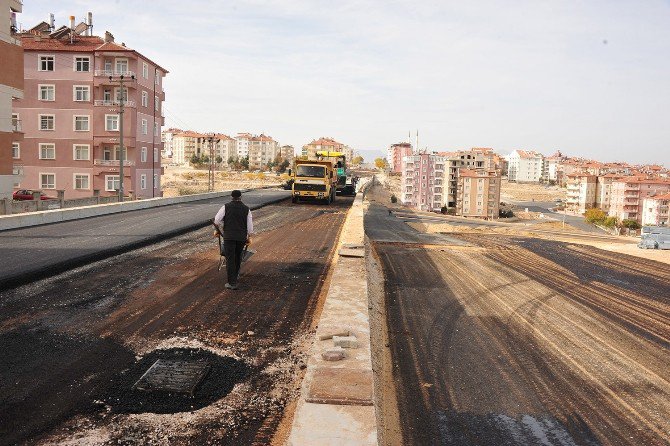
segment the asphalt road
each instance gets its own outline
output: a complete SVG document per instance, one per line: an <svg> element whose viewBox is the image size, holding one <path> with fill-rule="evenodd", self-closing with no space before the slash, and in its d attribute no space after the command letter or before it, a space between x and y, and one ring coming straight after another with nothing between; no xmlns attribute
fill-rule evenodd
<svg viewBox="0 0 670 446"><path fill-rule="evenodd" d="M40 226L0 231L0 289L11 287L64 271L97 260L114 255L204 226L213 218L220 206L229 201L228 197L218 198L107 215ZM243 201L253 209L289 197L291 192L277 189L262 189L243 193Z"/></svg>
<svg viewBox="0 0 670 446"><path fill-rule="evenodd" d="M566 215L549 210L555 207L555 203L551 202L517 202L509 201L512 203L522 208L527 208L532 212L540 212L557 219L561 220L565 219L565 222L571 226L587 232L601 234L605 234L606 232L595 226L585 221L582 216Z"/></svg>
<svg viewBox="0 0 670 446"><path fill-rule="evenodd" d="M670 266L575 244L494 234L452 235L467 245L432 241L389 214L384 207L372 203L365 218L366 231L385 274L385 306L392 378L403 445L666 445L670 443L670 297ZM393 228L394 238L380 237L379 227Z"/></svg>
<svg viewBox="0 0 670 446"><path fill-rule="evenodd" d="M217 243L207 227L0 293L0 445L29 444L60 444L187 445L196 444L241 445L270 444L287 409L299 389L305 355L301 350L320 305L337 239L352 199L339 196L333 205L283 203L264 207L254 213L257 234L252 247L257 253L242 268L239 290L225 290L225 271L216 271L219 258ZM192 397L173 393L139 391L132 386L157 359L208 360L211 369ZM214 206L204 207L203 216L209 217Z"/></svg>

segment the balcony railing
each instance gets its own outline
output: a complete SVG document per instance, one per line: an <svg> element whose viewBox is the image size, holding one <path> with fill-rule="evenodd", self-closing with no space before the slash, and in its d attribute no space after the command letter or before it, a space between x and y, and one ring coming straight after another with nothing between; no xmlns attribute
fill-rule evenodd
<svg viewBox="0 0 670 446"><path fill-rule="evenodd" d="M94 165L99 166L105 166L116 167L120 166L120 160L110 160L98 159L94 159ZM124 160L124 166L134 166L135 162L131 160Z"/></svg>
<svg viewBox="0 0 670 446"><path fill-rule="evenodd" d="M20 164L14 164L13 167L13 175L24 175L24 165Z"/></svg>
<svg viewBox="0 0 670 446"><path fill-rule="evenodd" d="M12 118L12 128L13 132L22 132L22 129L21 120L19 119Z"/></svg>
<svg viewBox="0 0 670 446"><path fill-rule="evenodd" d="M120 70L95 70L94 75L97 77L110 77L108 76L118 77L122 75L125 77L129 78L136 75L133 71L125 70L126 71Z"/></svg>
<svg viewBox="0 0 670 446"><path fill-rule="evenodd" d="M116 106L120 106L120 101L116 100L95 100L94 103L95 106L109 106L107 107ZM135 101L124 101L124 106L129 107L135 107L136 104Z"/></svg>

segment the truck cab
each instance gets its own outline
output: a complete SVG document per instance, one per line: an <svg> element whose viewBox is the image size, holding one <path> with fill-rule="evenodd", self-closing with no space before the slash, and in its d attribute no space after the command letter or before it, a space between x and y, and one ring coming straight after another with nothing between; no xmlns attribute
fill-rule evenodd
<svg viewBox="0 0 670 446"><path fill-rule="evenodd" d="M336 172L332 161L324 160L296 160L293 172L292 199L294 203L305 200L314 200L323 201L329 204L335 200L337 179Z"/></svg>

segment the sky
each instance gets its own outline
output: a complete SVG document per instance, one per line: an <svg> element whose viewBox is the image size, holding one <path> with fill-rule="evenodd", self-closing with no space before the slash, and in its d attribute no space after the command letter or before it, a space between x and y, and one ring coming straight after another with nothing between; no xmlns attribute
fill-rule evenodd
<svg viewBox="0 0 670 446"><path fill-rule="evenodd" d="M140 1L26 0L18 21L27 29L55 14L57 27L66 24L71 14L80 23L88 11L93 12L94 33L102 36L107 29L120 41L169 70L164 83L166 126L203 131L264 133L297 148L321 136L330 136L360 151L368 159L383 155L390 144L407 140L410 130L413 145L418 130L418 148L433 151L491 147L504 154L516 149L535 150L548 155L559 149L565 154L600 160L670 164L670 0L508 1L303 1L293 0L243 1Z"/></svg>

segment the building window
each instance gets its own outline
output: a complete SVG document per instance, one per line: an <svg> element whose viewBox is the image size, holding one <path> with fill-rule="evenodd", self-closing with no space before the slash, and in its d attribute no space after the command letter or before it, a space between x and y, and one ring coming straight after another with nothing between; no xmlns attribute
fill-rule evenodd
<svg viewBox="0 0 670 446"><path fill-rule="evenodd" d="M146 190L146 182L147 178L146 174L142 174L140 178L140 188L144 190L145 188Z"/></svg>
<svg viewBox="0 0 670 446"><path fill-rule="evenodd" d="M148 133L148 123L146 119L142 119L141 122L141 124L142 134L147 135Z"/></svg>
<svg viewBox="0 0 670 446"><path fill-rule="evenodd" d="M158 156L158 149L156 148L154 148L154 154L153 159L154 157L154 162L158 162L159 161Z"/></svg>
<svg viewBox="0 0 670 446"><path fill-rule="evenodd" d="M145 62L143 62L142 65L142 74L143 78L148 79L148 64Z"/></svg>
<svg viewBox="0 0 670 446"><path fill-rule="evenodd" d="M39 115L39 130L48 131L53 131L55 128L55 115Z"/></svg>
<svg viewBox="0 0 670 446"><path fill-rule="evenodd" d="M40 143L39 146L40 151L39 152L39 159L55 159L55 144L53 143Z"/></svg>
<svg viewBox="0 0 670 446"><path fill-rule="evenodd" d="M157 110L158 112L160 103L159 98L158 96L155 96L155 101L154 106L156 112Z"/></svg>
<svg viewBox="0 0 670 446"><path fill-rule="evenodd" d="M55 174L51 173L43 173L45 174L40 174L40 188L43 189L55 189Z"/></svg>
<svg viewBox="0 0 670 446"><path fill-rule="evenodd" d="M89 121L89 116L74 116L74 131L88 131L90 130Z"/></svg>
<svg viewBox="0 0 670 446"><path fill-rule="evenodd" d="M141 102L142 106L147 107L148 107L148 92L146 91L142 91Z"/></svg>
<svg viewBox="0 0 670 446"><path fill-rule="evenodd" d="M159 187L159 178L157 174L154 174L153 177L153 188L155 189Z"/></svg>
<svg viewBox="0 0 670 446"><path fill-rule="evenodd" d="M141 162L146 162L147 160L147 147L142 147L141 150Z"/></svg>
<svg viewBox="0 0 670 446"><path fill-rule="evenodd" d="M117 87L114 89L115 95L115 100L120 102L123 100L124 103L128 101L128 92L126 88L123 88Z"/></svg>
<svg viewBox="0 0 670 446"><path fill-rule="evenodd" d="M159 127L157 123L155 121L154 123L154 136L159 136Z"/></svg>
<svg viewBox="0 0 670 446"><path fill-rule="evenodd" d="M123 74L123 75L127 74L128 70L128 60L124 58L119 58L115 59L115 66L117 74Z"/></svg>
<svg viewBox="0 0 670 446"><path fill-rule="evenodd" d="M73 146L73 159L76 160L90 160L90 146L88 145L76 144L74 145Z"/></svg>
<svg viewBox="0 0 670 446"><path fill-rule="evenodd" d="M90 101L90 87L88 86L79 86L75 85L73 88L73 100L76 101L82 101L86 102Z"/></svg>
<svg viewBox="0 0 670 446"><path fill-rule="evenodd" d="M82 190L86 190L90 188L90 178L89 174L74 174L74 188L77 189Z"/></svg>
<svg viewBox="0 0 670 446"><path fill-rule="evenodd" d="M108 131L118 131L119 129L119 116L117 115L105 115L105 130Z"/></svg>
<svg viewBox="0 0 670 446"><path fill-rule="evenodd" d="M88 57L75 57L75 71L80 72L89 72L90 70L90 58Z"/></svg>
<svg viewBox="0 0 670 446"><path fill-rule="evenodd" d="M160 73L157 69L155 72L155 85L160 85Z"/></svg>
<svg viewBox="0 0 670 446"><path fill-rule="evenodd" d="M19 159L20 157L20 143L16 142L13 142L12 145L12 158L15 159Z"/></svg>
<svg viewBox="0 0 670 446"><path fill-rule="evenodd" d="M117 175L107 175L109 176L105 176L105 190L108 191L116 191L120 189L120 185L119 176Z"/></svg>
<svg viewBox="0 0 670 446"><path fill-rule="evenodd" d="M54 71L55 56L39 56L38 72L39 71Z"/></svg>
<svg viewBox="0 0 670 446"><path fill-rule="evenodd" d="M40 85L38 86L39 90L39 100L44 101L55 101L55 85Z"/></svg>

